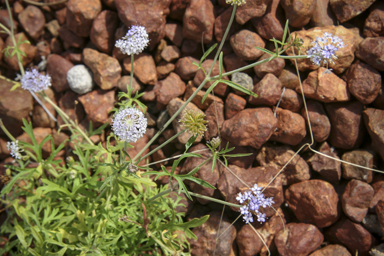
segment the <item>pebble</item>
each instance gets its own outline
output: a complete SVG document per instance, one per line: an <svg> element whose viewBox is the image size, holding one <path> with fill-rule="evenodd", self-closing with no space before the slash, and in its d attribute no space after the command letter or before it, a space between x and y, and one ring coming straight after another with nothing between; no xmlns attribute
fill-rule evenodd
<svg viewBox="0 0 384 256"><path fill-rule="evenodd" d="M70 69L68 70L67 74L67 78L68 84L72 91L76 92L78 94L83 94L87 93L91 91L94 85L93 79L93 75L90 69L85 66L85 65L80 64L74 66Z"/></svg>

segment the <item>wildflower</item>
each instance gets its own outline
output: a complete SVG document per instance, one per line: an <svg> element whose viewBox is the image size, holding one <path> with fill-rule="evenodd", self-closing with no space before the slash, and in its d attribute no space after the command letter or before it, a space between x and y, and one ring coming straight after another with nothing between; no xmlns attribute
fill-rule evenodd
<svg viewBox="0 0 384 256"><path fill-rule="evenodd" d="M246 4L245 0L226 0L226 3L229 4L233 5L235 4L239 6L245 4Z"/></svg>
<svg viewBox="0 0 384 256"><path fill-rule="evenodd" d="M51 86L51 77L48 75L43 75L39 73L36 69L32 69L31 71L26 71L24 75L21 79L21 87L26 90L29 90L33 92L39 92L45 90L50 86Z"/></svg>
<svg viewBox="0 0 384 256"><path fill-rule="evenodd" d="M243 219L247 224L253 222L253 218L252 213L256 215L259 222L262 223L266 221L266 214L259 212L260 207L266 208L267 206L270 207L274 204L273 197L265 198L264 194L260 191L263 189L255 184L251 190L243 193L245 194L239 193L236 198L241 204L246 203L240 209L241 214L243 215Z"/></svg>
<svg viewBox="0 0 384 256"><path fill-rule="evenodd" d="M325 66L328 68L328 64L334 64L334 59L337 59L336 53L339 49L344 47L343 41L338 37L330 33L325 32L323 37L317 37L315 41L311 43L314 46L307 51L308 58L310 58L313 64L320 66Z"/></svg>
<svg viewBox="0 0 384 256"><path fill-rule="evenodd" d="M112 127L112 129L117 136L122 140L126 142L136 142L140 138L146 133L147 121L143 113L136 108L132 107L127 107L127 108L119 110L114 116Z"/></svg>
<svg viewBox="0 0 384 256"><path fill-rule="evenodd" d="M23 156L19 153L22 152L22 149L19 148L18 141L16 140L17 141L7 142L7 148L10 152L10 155L16 159L21 159L22 157Z"/></svg>
<svg viewBox="0 0 384 256"><path fill-rule="evenodd" d="M126 35L123 38L116 41L115 46L121 50L121 52L128 55L137 54L141 53L148 45L149 41L147 32L145 28L146 27L133 25L128 31Z"/></svg>
<svg viewBox="0 0 384 256"><path fill-rule="evenodd" d="M184 115L183 117L179 122L183 123L183 125L188 131L194 135L199 135L203 136L205 131L207 131L206 125L209 121L204 120L205 116L205 114L190 110L186 110Z"/></svg>

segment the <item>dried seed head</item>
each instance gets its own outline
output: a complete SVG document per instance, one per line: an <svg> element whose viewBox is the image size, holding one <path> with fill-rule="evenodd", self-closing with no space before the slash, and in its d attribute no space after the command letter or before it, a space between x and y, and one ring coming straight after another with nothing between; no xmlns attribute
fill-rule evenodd
<svg viewBox="0 0 384 256"><path fill-rule="evenodd" d="M204 121L205 115L196 111L188 110L186 110L184 115L182 119L179 120L183 125L187 131L194 135L198 135L203 136L204 134L207 130L206 125L209 122L205 120Z"/></svg>

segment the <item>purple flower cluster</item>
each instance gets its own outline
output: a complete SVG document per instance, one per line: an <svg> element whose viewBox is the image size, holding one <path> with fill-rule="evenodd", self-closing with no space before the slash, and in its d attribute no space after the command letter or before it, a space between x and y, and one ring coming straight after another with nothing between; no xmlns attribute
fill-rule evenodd
<svg viewBox="0 0 384 256"><path fill-rule="evenodd" d="M333 34L325 32L323 37L317 37L315 41L313 42L312 43L313 47L308 50L307 53L308 57L311 59L312 63L319 66L321 65L329 67L328 66L329 63L332 64L334 63L333 59L337 59L336 55L336 51L340 50L339 49L344 47L344 43L343 42L339 37L335 36L333 36Z"/></svg>
<svg viewBox="0 0 384 256"><path fill-rule="evenodd" d="M258 187L256 183L252 188L252 193L251 191L247 191L243 193L239 193L235 200L239 201L241 204L246 203L240 209L241 214L243 215L243 219L247 224L253 221L253 217L252 213L256 215L259 222L262 223L266 221L266 215L258 211L260 207L267 208L265 207L270 207L274 204L273 197L265 198L264 194L261 191L263 187Z"/></svg>
<svg viewBox="0 0 384 256"><path fill-rule="evenodd" d="M147 121L142 112L136 108L132 107L127 107L127 108L119 110L114 116L112 127L113 132L119 137L119 139L129 143L130 142L136 142L140 138L146 133Z"/></svg>
<svg viewBox="0 0 384 256"><path fill-rule="evenodd" d="M18 141L16 140L17 141L7 142L7 148L10 152L10 155L16 159L21 159L22 157L23 156L19 153L22 151L19 147L18 145Z"/></svg>
<svg viewBox="0 0 384 256"><path fill-rule="evenodd" d="M48 75L43 75L39 73L36 69L32 69L31 71L26 71L24 75L21 79L21 87L26 90L28 90L34 92L40 92L47 89L51 84L51 77Z"/></svg>
<svg viewBox="0 0 384 256"><path fill-rule="evenodd" d="M121 52L128 55L141 53L147 46L149 42L148 35L145 28L146 27L133 25L128 31L126 35L123 38L116 41L115 46L120 49Z"/></svg>

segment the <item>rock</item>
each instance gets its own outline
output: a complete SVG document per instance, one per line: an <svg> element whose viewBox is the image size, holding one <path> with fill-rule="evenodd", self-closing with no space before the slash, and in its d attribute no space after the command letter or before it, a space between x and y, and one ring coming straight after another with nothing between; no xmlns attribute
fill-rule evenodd
<svg viewBox="0 0 384 256"><path fill-rule="evenodd" d="M138 21L140 21L140 25L145 27L149 36L150 41L149 44L149 50L153 50L155 47L165 35L165 31L166 17L169 13L169 7L172 1L173 0L161 0L157 1L145 0L141 1L129 0L115 0L115 5L120 19L127 27L131 27L132 25L136 25Z"/></svg>
<svg viewBox="0 0 384 256"><path fill-rule="evenodd" d="M369 8L369 6L376 0L362 0L364 1L358 0L330 0L330 4L332 8L332 9L340 23L343 23L355 17L364 11Z"/></svg>
<svg viewBox="0 0 384 256"><path fill-rule="evenodd" d="M246 100L243 98L233 93L230 93L227 97L226 101L225 102L225 119L229 119L236 115L236 114L244 109L246 104Z"/></svg>
<svg viewBox="0 0 384 256"><path fill-rule="evenodd" d="M231 142L237 146L251 146L258 149L270 138L273 132L277 126L277 120L274 116L270 108L262 107L256 108L244 109L231 119L224 121L223 125L220 131L222 137L227 140Z"/></svg>
<svg viewBox="0 0 384 256"><path fill-rule="evenodd" d="M251 167L252 167L253 162L254 162L257 151L255 148L247 146L247 147L236 146L233 144L223 139L221 143L221 148L226 148L228 143L228 148L233 148L233 150L228 154L241 154L246 153L251 154L247 156L235 157L233 157L227 158L229 164L235 165L241 168L247 169Z"/></svg>
<svg viewBox="0 0 384 256"><path fill-rule="evenodd" d="M165 110L163 111L161 111L159 115L157 120L156 121L157 127L160 131L162 129L166 122L168 122L168 121L170 117L168 114L169 113ZM173 129L169 129L172 130L174 134L171 136L175 135L174 131Z"/></svg>
<svg viewBox="0 0 384 256"><path fill-rule="evenodd" d="M253 18L260 17L262 17L266 11L268 4L272 1L270 0L247 0L245 5L238 6L235 18L236 18L236 22L242 25L246 24L245 23Z"/></svg>
<svg viewBox="0 0 384 256"><path fill-rule="evenodd" d="M77 35L69 29L67 24L64 25L59 28L59 34L60 38L63 42L64 46L66 49L70 47L78 48L82 48L85 46L86 42L85 38Z"/></svg>
<svg viewBox="0 0 384 256"><path fill-rule="evenodd" d="M352 256L346 248L340 245L336 244L331 244L333 245L328 245L322 248L315 251L308 256L329 256L333 255L344 256Z"/></svg>
<svg viewBox="0 0 384 256"><path fill-rule="evenodd" d="M296 73L296 70L293 69L289 67L282 70L281 73L278 77L282 85L282 87L284 87L295 90L296 88L300 86L299 79Z"/></svg>
<svg viewBox="0 0 384 256"><path fill-rule="evenodd" d="M73 91L79 94L83 94L87 93L91 91L93 87L93 75L90 69L85 66L85 65L80 64L74 66L70 69L68 70L67 74L67 78L68 84L72 91Z"/></svg>
<svg viewBox="0 0 384 256"><path fill-rule="evenodd" d="M182 31L183 27L181 24L177 23L167 23L165 26L165 37L169 39L172 43L178 47L181 47L183 39L182 35Z"/></svg>
<svg viewBox="0 0 384 256"><path fill-rule="evenodd" d="M49 44L49 42L45 40L42 40L36 44L36 55L34 59L34 61L40 62L39 63L43 61L43 57L45 62L47 58L51 53L51 50Z"/></svg>
<svg viewBox="0 0 384 256"><path fill-rule="evenodd" d="M364 29L363 32L365 37L373 37L384 36L384 4L381 2L377 1L376 3L371 6L375 8L373 8L368 17L365 21Z"/></svg>
<svg viewBox="0 0 384 256"><path fill-rule="evenodd" d="M179 122L179 120L183 118L187 110L196 112L202 114L204 114L197 106L192 103L188 103L184 109L184 110L180 112L176 118L174 119L172 123L175 131L178 133L184 129L183 123ZM185 102L178 98L173 98L169 103L167 106L167 111L169 115L169 116L173 116L181 107ZM178 141L183 144L186 144L192 135L189 131L186 131L178 136ZM202 139L202 136L198 136L196 140L195 139L195 143L199 143Z"/></svg>
<svg viewBox="0 0 384 256"><path fill-rule="evenodd" d="M0 78L0 117L5 126L8 130L13 136L19 136L22 132L21 126L23 125L22 120L23 118L28 120L29 114L33 109L33 100L32 96L28 91L24 90L20 87L13 91L10 91L14 84L4 79ZM5 135L4 133L0 128L0 134Z"/></svg>
<svg viewBox="0 0 384 256"><path fill-rule="evenodd" d="M296 113L300 113L300 112L303 107L303 103L302 96L297 93L293 90L288 88L285 88L282 93L281 101L279 106L283 108L291 111Z"/></svg>
<svg viewBox="0 0 384 256"><path fill-rule="evenodd" d="M257 167L246 169L241 168L234 165L229 165L228 167L237 177L234 176L234 175L221 165L222 173L217 184L218 189L225 200L230 203L239 204L239 203L236 199L238 193L247 191L256 184L260 187L266 187L263 193L266 197L272 197L275 203L271 206L276 209L280 207L284 200L281 180L279 176L270 184L274 176L277 174L278 170L271 166L263 167ZM268 218L274 215L275 211L270 207L264 208L262 207L258 210ZM238 212L240 208L231 207L232 210ZM239 179L243 181L242 183Z"/></svg>
<svg viewBox="0 0 384 256"><path fill-rule="evenodd" d="M182 33L184 38L187 38L195 41L196 42L201 42L202 39L205 44L211 43L213 36L213 31L215 19L214 12L214 8L212 3L208 0L191 0L185 11L183 18L183 29Z"/></svg>
<svg viewBox="0 0 384 256"><path fill-rule="evenodd" d="M58 101L58 103L59 107L67 114L70 119L78 123L81 123L85 116L84 108L82 104L78 104L79 96L79 95L70 90L69 90L65 92L63 96L62 95ZM60 126L66 123L63 120L59 115L57 119L58 119L57 125ZM63 127L63 130L70 130L66 127Z"/></svg>
<svg viewBox="0 0 384 256"><path fill-rule="evenodd" d="M157 102L166 105L173 99L184 94L186 88L185 84L177 74L172 72L167 78L161 81L159 81L160 84L160 88L157 92L156 90Z"/></svg>
<svg viewBox="0 0 384 256"><path fill-rule="evenodd" d="M307 124L308 122L308 117L309 115L309 118L313 135L315 141L319 142L323 142L324 141L329 137L331 129L331 125L326 113L324 109L322 104L316 101L312 100L308 100L307 103L308 115L306 113L305 108L302 109L301 113L304 118Z"/></svg>
<svg viewBox="0 0 384 256"><path fill-rule="evenodd" d="M156 67L157 75L158 79L162 79L166 78L169 74L175 70L175 65L173 63L169 63L165 61L161 61Z"/></svg>
<svg viewBox="0 0 384 256"><path fill-rule="evenodd" d="M230 43L236 55L243 60L248 61L253 61L259 58L263 53L262 51L255 48L255 47L259 47L264 48L265 44L262 38L257 34L256 33L249 30L243 29L236 33L230 37Z"/></svg>
<svg viewBox="0 0 384 256"><path fill-rule="evenodd" d="M162 50L161 55L161 56L165 61L170 62L171 62L179 58L180 56L180 51L177 46L173 45L169 45L171 46L167 46Z"/></svg>
<svg viewBox="0 0 384 256"><path fill-rule="evenodd" d="M342 160L354 164L370 168L374 168L375 164L375 153L368 150L360 149L362 150L355 150L347 152L342 155ZM372 171L354 166L344 163L342 163L343 173L343 179L355 179L367 182L368 183L372 182L373 176Z"/></svg>
<svg viewBox="0 0 384 256"><path fill-rule="evenodd" d="M314 180L303 181L292 185L285 191L285 199L298 220L302 222L313 224L320 228L328 227L329 226L336 222L340 215L340 208L338 204L339 198L333 186L329 183L325 181L312 179Z"/></svg>
<svg viewBox="0 0 384 256"><path fill-rule="evenodd" d="M43 141L46 136L52 135L52 130L53 129L49 128L35 127L37 128L33 128L33 133L35 137L37 143L39 144ZM51 145L50 141L46 141L42 146L42 152L43 158L45 158L49 157L52 151ZM17 140L22 141L27 143L32 144L32 140L27 133L24 132L24 133L16 138Z"/></svg>
<svg viewBox="0 0 384 256"><path fill-rule="evenodd" d="M281 109L276 109L276 117L278 121L277 127L271 137L271 141L276 141L294 146L299 144L303 140L306 135L306 127L304 118L300 114L294 113L289 110Z"/></svg>
<svg viewBox="0 0 384 256"><path fill-rule="evenodd" d="M373 102L374 103L372 103L374 107L380 109L384 110L384 99L383 88L384 90L383 85L384 85L382 82L382 85L380 89L377 97Z"/></svg>
<svg viewBox="0 0 384 256"><path fill-rule="evenodd" d="M92 27L90 33L90 38L92 42L97 48L100 51L108 54L112 52L115 42L115 32L119 25L119 20L116 12L108 10L104 10L97 16L93 22Z"/></svg>
<svg viewBox="0 0 384 256"><path fill-rule="evenodd" d="M298 155L294 156L292 160L291 159L295 153L290 147L286 146L275 146L267 144L261 148L256 157L257 162L262 166L274 166L278 171L283 170L279 176L281 179L284 186L310 179L310 172L308 164ZM286 168L282 169L284 165Z"/></svg>
<svg viewBox="0 0 384 256"><path fill-rule="evenodd" d="M133 148L127 148L126 152L131 158L131 159L135 157L148 143L149 141L148 137L145 133L144 136L139 139L135 142L129 144L133 146ZM143 159L139 162L138 166L142 166L147 164L146 163L151 161L151 159L152 158L148 157ZM147 155L145 154L149 153L149 148L147 148L142 154L142 156Z"/></svg>
<svg viewBox="0 0 384 256"><path fill-rule="evenodd" d="M214 24L214 28L215 37L218 42L221 42L228 25L230 20L231 15L233 11L233 7L232 6L228 8L225 11L217 17ZM230 29L225 40L227 41L233 34L241 28L241 27L238 23L234 21L232 24Z"/></svg>
<svg viewBox="0 0 384 256"><path fill-rule="evenodd" d="M314 0L281 0L281 6L284 8L286 19L290 20L289 21L289 25L293 27L297 27L299 28L304 26L309 23L310 20L315 10L316 6L316 1Z"/></svg>
<svg viewBox="0 0 384 256"><path fill-rule="evenodd" d="M261 64L254 67L254 70L256 74L259 78L262 78L269 73L271 73L277 77L278 77L285 66L285 59L276 58L272 60ZM260 61L271 57L271 55L266 53L265 53L257 60Z"/></svg>
<svg viewBox="0 0 384 256"><path fill-rule="evenodd" d="M54 120L50 117L41 105L35 100L34 102L32 118L33 122L33 127L35 127L54 128L56 124ZM57 114L54 107L49 103L42 98L39 94L36 94L36 95L44 105L46 109L47 109L55 118ZM53 90L51 88L47 88L49 89L44 90L44 92L54 104L58 105L57 104Z"/></svg>
<svg viewBox="0 0 384 256"><path fill-rule="evenodd" d="M353 149L359 147L363 141L364 137L364 126L362 118L362 114L364 107L363 103L358 102L332 103L326 104L325 107L331 122L331 131L330 136L328 140L332 146L339 148L346 149Z"/></svg>
<svg viewBox="0 0 384 256"><path fill-rule="evenodd" d="M373 183L372 186L374 190L374 195L370 203L370 204L369 208L370 212L375 212L376 208L377 205L379 201L384 199L384 181L382 180L380 180Z"/></svg>
<svg viewBox="0 0 384 256"><path fill-rule="evenodd" d="M141 53L135 56L134 65L134 75L144 84L155 85L157 81L156 67L155 62L153 58L150 54L145 53ZM126 57L123 62L123 66L125 71L126 71L131 74L131 57Z"/></svg>
<svg viewBox="0 0 384 256"><path fill-rule="evenodd" d="M364 228L368 230L370 233L379 235L381 238L383 235L382 230L381 230L377 215L375 214L370 214L368 213L361 222Z"/></svg>
<svg viewBox="0 0 384 256"><path fill-rule="evenodd" d="M350 96L349 92L347 88L347 83L334 74L332 73L325 73L325 68L321 67L318 70L310 72L307 78L303 81L303 85L304 95L308 98L323 102L341 102L350 100ZM301 94L301 88L297 86L296 91Z"/></svg>
<svg viewBox="0 0 384 256"><path fill-rule="evenodd" d="M327 155L335 159L332 159L316 153L310 158L307 161L311 166L313 170L317 172L327 181L334 184L338 184L341 178L341 162L336 160L340 159L334 149L329 147L328 143L324 142L319 148L318 151L323 154Z"/></svg>
<svg viewBox="0 0 384 256"><path fill-rule="evenodd" d="M70 30L78 36L83 37L89 37L92 26L93 21L98 15L102 11L102 6L100 0L91 1L87 0L69 0L67 4L66 21L69 30Z"/></svg>
<svg viewBox="0 0 384 256"><path fill-rule="evenodd" d="M253 91L254 87L253 82L252 76L251 78L247 73L239 72L237 72L231 75L231 81L249 90L249 91ZM234 88L234 92L238 95L243 95L241 96L247 95L247 94L235 89Z"/></svg>
<svg viewBox="0 0 384 256"><path fill-rule="evenodd" d="M224 56L223 61L224 59L224 65L225 69L229 72L245 66L249 64L248 63L242 59L238 57L235 53L231 53L229 54ZM248 69L241 72L243 72L249 74L253 73L252 72L252 69ZM234 75L233 73L232 77Z"/></svg>
<svg viewBox="0 0 384 256"><path fill-rule="evenodd" d="M19 45L19 50L23 52L26 56L22 55L21 58L21 64L22 66L26 66L27 64L31 63L36 53L36 48L34 45L26 43L21 43L23 44ZM8 68L18 71L20 70L17 58L17 55L6 57L4 53L3 59L8 66ZM28 39L23 32L19 33L14 36L16 42L20 42L24 41ZM3 47L5 50L8 46L13 47L13 43L12 42L11 37L7 37L7 38Z"/></svg>
<svg viewBox="0 0 384 256"><path fill-rule="evenodd" d="M203 110L205 110L214 102L223 104L223 103L222 99L216 96L211 95L213 94L208 94L208 95L203 103L202 100L202 99L205 93L205 91L199 91L196 95L192 100L192 104L193 103L198 107ZM192 85L191 81L190 81L186 89L184 96L184 100L186 100L198 89Z"/></svg>
<svg viewBox="0 0 384 256"><path fill-rule="evenodd" d="M325 231L325 237L329 242L337 244L341 244L348 248L348 249L353 255L358 251L359 255L368 255L368 252L372 246L375 242L375 240L369 232L359 224L355 223L350 220L346 218L342 218L334 225Z"/></svg>
<svg viewBox="0 0 384 256"><path fill-rule="evenodd" d="M31 5L28 5L18 16L18 17L20 24L28 35L34 40L37 41L41 36L44 29L45 23L45 18L43 13L40 9L35 6Z"/></svg>
<svg viewBox="0 0 384 256"><path fill-rule="evenodd" d="M69 89L69 85L67 79L67 75L68 71L75 66L69 61L59 55L55 54L50 54L47 59L47 72L51 77L52 81L52 86L55 91L59 93Z"/></svg>
<svg viewBox="0 0 384 256"><path fill-rule="evenodd" d="M334 14L331 9L331 7L329 4L329 0L317 0L315 4L315 9L311 18L311 20L310 24L314 27L321 27L330 26L336 24L337 24L335 15Z"/></svg>
<svg viewBox="0 0 384 256"><path fill-rule="evenodd" d="M309 224L299 223L290 223L286 225L285 231L283 228L275 235L275 244L278 250L280 255L307 255L312 252L323 243L324 237L317 227L313 225Z"/></svg>
<svg viewBox="0 0 384 256"><path fill-rule="evenodd" d="M106 91L99 89L88 93L79 97L79 101L81 102L87 115L88 120L93 122L94 127L100 126L105 123L111 123L109 116L109 112L114 108L115 92L113 91Z"/></svg>
<svg viewBox="0 0 384 256"><path fill-rule="evenodd" d="M218 102L215 104L210 104L206 111L205 110L206 119L208 122L207 126L207 130L204 135L207 141L217 136L220 129L221 129L224 122L224 107L223 103Z"/></svg>
<svg viewBox="0 0 384 256"><path fill-rule="evenodd" d="M172 0L170 8L170 12L169 17L173 19L182 21L185 11L190 1L191 0Z"/></svg>
<svg viewBox="0 0 384 256"><path fill-rule="evenodd" d="M60 54L64 51L63 47L61 43L61 40L57 38L52 38L51 43L50 41L50 46L51 52L56 54Z"/></svg>
<svg viewBox="0 0 384 256"><path fill-rule="evenodd" d="M181 58L176 62L175 67L175 73L176 73L184 80L191 80L195 75L198 69L198 67L197 66L193 64L193 62L197 63L200 61L190 56L186 56L186 57Z"/></svg>
<svg viewBox="0 0 384 256"><path fill-rule="evenodd" d="M368 212L368 208L371 200L373 198L374 192L373 188L368 184L362 181L356 180L351 180L347 185L343 194L341 197L341 202L343 210L346 215L350 219L355 222L361 222Z"/></svg>
<svg viewBox="0 0 384 256"><path fill-rule="evenodd" d="M384 131L382 127L383 127L384 123L384 110L381 110L370 108L367 109L363 111L364 122L370 136L372 140L372 145L381 158L384 160Z"/></svg>
<svg viewBox="0 0 384 256"><path fill-rule="evenodd" d="M373 67L380 71L384 71L384 37L375 37L373 38L367 38L362 41L359 45L359 49L355 52L357 57Z"/></svg>
<svg viewBox="0 0 384 256"><path fill-rule="evenodd" d="M381 76L379 72L370 66L364 63L358 61L352 65L347 71L345 75L346 81L348 85L348 89L355 98L364 104L370 104L375 100L379 93L381 86Z"/></svg>
<svg viewBox="0 0 384 256"><path fill-rule="evenodd" d="M0 10L0 23L6 27L8 29L12 28L11 27L11 23L10 18L8 12L6 8ZM13 19L13 24L15 25L14 32L16 35L18 32L18 22ZM8 34L4 33L0 33L0 37L4 40L8 37Z"/></svg>
<svg viewBox="0 0 384 256"><path fill-rule="evenodd" d="M296 37L303 40L303 44L301 49L301 53L304 54L311 48L313 47L312 42L315 41L317 37L323 37L325 32L335 35L341 39L344 43L344 47L339 49L336 53L338 59L332 64L328 64L330 69L337 74L343 73L346 69L350 67L355 58L354 54L356 47L355 43L356 41L356 37L352 30L347 29L343 26L326 26L324 27L316 27L311 29L299 31L295 33ZM300 71L313 70L317 69L320 67L313 64L310 59L296 59ZM294 55L292 48L289 48L286 52L288 56L297 55L297 51ZM290 60L294 65L295 61Z"/></svg>
<svg viewBox="0 0 384 256"><path fill-rule="evenodd" d="M55 17L58 21L60 25L62 25L66 22L66 18L67 8L62 8L62 9L55 11Z"/></svg>
<svg viewBox="0 0 384 256"><path fill-rule="evenodd" d="M203 53L201 46L202 45L190 39L185 38L183 41L181 49L182 55L183 56L188 56L200 59Z"/></svg>
<svg viewBox="0 0 384 256"><path fill-rule="evenodd" d="M384 232L384 200L380 200L377 205L376 208L376 212L380 225L382 232L383 234Z"/></svg>
<svg viewBox="0 0 384 256"><path fill-rule="evenodd" d="M117 83L121 76L121 68L118 60L105 54L89 48L85 48L83 51L84 64L88 66L92 71L94 80L96 84L100 86L101 89L106 90L116 87Z"/></svg>
<svg viewBox="0 0 384 256"><path fill-rule="evenodd" d="M282 40L283 35L284 31L282 24L283 24L283 20L281 18L281 12L277 13L278 8L280 3L280 0L272 0L272 2L268 6L266 12L262 17L258 18L253 18L251 21L257 32L261 37L267 40L275 38L279 40Z"/></svg>
<svg viewBox="0 0 384 256"><path fill-rule="evenodd" d="M213 90L214 93L218 95L223 97L227 94L228 88L226 84L219 82ZM193 80L194 85L197 87L202 83L205 78L205 74L204 73L201 69L197 71L195 76ZM202 68L207 72L209 71L214 61L210 59L206 59L202 64ZM211 73L211 77L218 75L219 75L219 63L217 60ZM207 82L204 86L205 89L207 89L214 83L212 82ZM228 76L223 76L222 79L227 80L228 80ZM226 72L224 68L223 69L223 73L225 73Z"/></svg>
<svg viewBox="0 0 384 256"><path fill-rule="evenodd" d="M255 85L254 84L253 92L259 96L257 97L249 96L249 100L248 100L250 104L259 105L263 105L274 106L279 100L281 96L281 83L277 77L272 74L266 74L263 79Z"/></svg>

